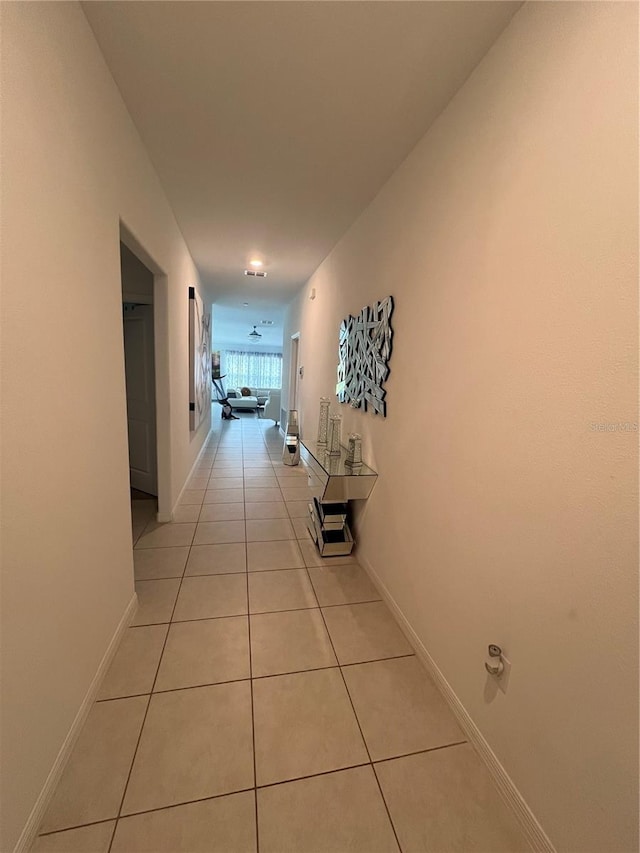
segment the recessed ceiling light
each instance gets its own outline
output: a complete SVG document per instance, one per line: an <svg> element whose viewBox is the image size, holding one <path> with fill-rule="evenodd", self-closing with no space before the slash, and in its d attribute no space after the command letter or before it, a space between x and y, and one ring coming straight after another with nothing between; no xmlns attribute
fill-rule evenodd
<svg viewBox="0 0 640 853"><path fill-rule="evenodd" d="M258 268L263 266L263 261L258 259L254 259L250 261L250 265L254 267Z"/></svg>

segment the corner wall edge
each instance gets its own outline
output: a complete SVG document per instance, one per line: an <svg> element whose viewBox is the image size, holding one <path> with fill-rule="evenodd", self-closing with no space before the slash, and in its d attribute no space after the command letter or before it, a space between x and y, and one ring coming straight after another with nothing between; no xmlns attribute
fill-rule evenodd
<svg viewBox="0 0 640 853"><path fill-rule="evenodd" d="M135 590L114 633L62 745L52 767L31 811L14 849L14 853L28 853L35 839L40 825L87 717L101 686L103 680L116 653L125 632L133 620L139 605Z"/></svg>
<svg viewBox="0 0 640 853"><path fill-rule="evenodd" d="M537 853L557 853L555 848L509 775L495 754L457 695L427 650L382 580L366 558L359 553L356 558L376 587L391 610L400 627L446 701L464 732L487 768L502 798L515 817L533 851Z"/></svg>

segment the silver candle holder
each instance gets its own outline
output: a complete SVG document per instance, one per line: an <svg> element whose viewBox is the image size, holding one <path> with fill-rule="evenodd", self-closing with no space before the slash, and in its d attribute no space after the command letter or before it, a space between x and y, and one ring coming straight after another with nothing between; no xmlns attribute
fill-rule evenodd
<svg viewBox="0 0 640 853"><path fill-rule="evenodd" d="M328 439L329 413L330 402L329 398L321 397L320 402L320 408L317 439L317 444L321 449L327 446Z"/></svg>
<svg viewBox="0 0 640 853"><path fill-rule="evenodd" d="M292 466L298 465L300 460L300 448L299 431L298 414L297 410L290 410L288 420L285 441L283 447L282 460L285 465Z"/></svg>
<svg viewBox="0 0 640 853"><path fill-rule="evenodd" d="M339 414L334 414L329 417L328 442L327 451L329 455L340 455L341 427L342 416Z"/></svg>
<svg viewBox="0 0 640 853"><path fill-rule="evenodd" d="M349 464L354 465L362 464L362 443L360 434L353 433L349 435L347 445L347 456L346 460Z"/></svg>
<svg viewBox="0 0 640 853"><path fill-rule="evenodd" d="M327 452L325 452L323 457L321 457L323 466L327 474L332 475L336 475L340 473L341 469L341 455L332 455Z"/></svg>

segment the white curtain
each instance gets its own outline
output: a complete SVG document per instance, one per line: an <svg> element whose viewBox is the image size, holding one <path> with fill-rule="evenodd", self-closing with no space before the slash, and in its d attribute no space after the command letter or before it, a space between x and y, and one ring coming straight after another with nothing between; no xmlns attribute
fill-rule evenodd
<svg viewBox="0 0 640 853"><path fill-rule="evenodd" d="M225 380L226 388L240 388L244 386L255 388L281 388L282 382L282 354L276 353L264 353L233 351L226 350L223 354L223 371L227 374Z"/></svg>

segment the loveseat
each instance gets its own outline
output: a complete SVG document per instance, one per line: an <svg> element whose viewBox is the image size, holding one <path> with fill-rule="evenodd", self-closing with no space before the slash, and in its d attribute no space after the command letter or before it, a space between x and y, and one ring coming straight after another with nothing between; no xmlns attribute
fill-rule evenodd
<svg viewBox="0 0 640 853"><path fill-rule="evenodd" d="M268 403L272 392L276 392L279 398L280 393L280 389L268 389L250 388L251 395L247 396L243 396L240 389L227 389L227 397L233 410L250 410L257 411L265 407Z"/></svg>

